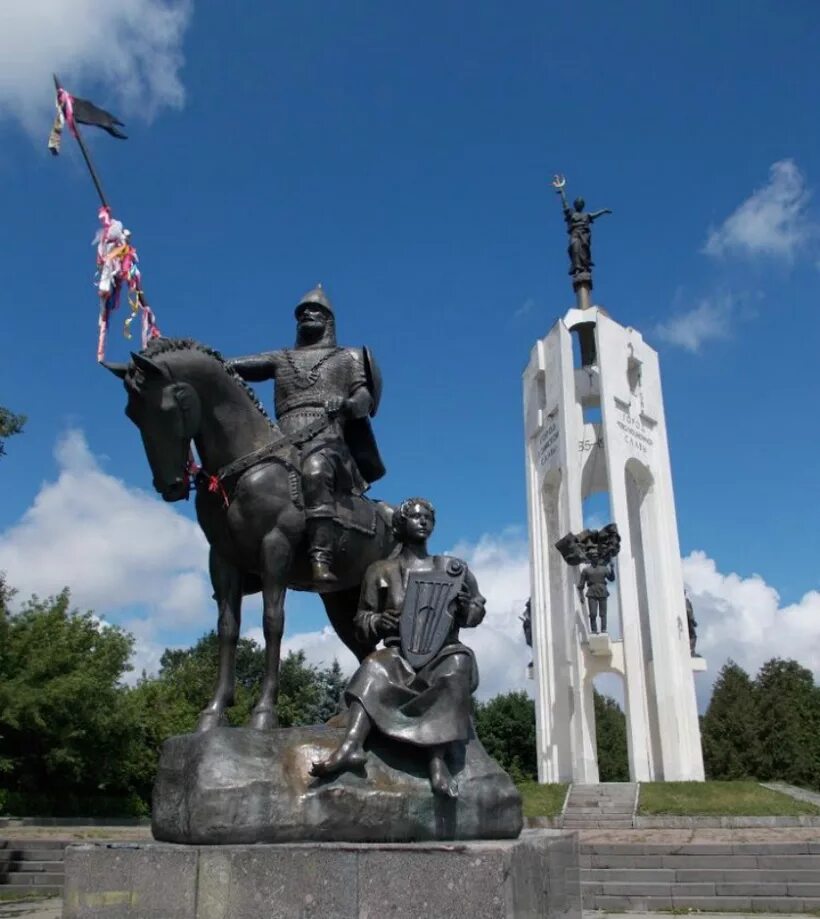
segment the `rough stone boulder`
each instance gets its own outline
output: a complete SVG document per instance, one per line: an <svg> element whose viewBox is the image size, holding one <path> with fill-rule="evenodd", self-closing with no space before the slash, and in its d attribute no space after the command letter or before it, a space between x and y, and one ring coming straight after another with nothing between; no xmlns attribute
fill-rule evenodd
<svg viewBox="0 0 820 919"><path fill-rule="evenodd" d="M376 739L369 747L363 770L317 779L308 774L312 762L327 755L341 742L345 731L327 726L282 729L266 732L243 728L221 728L206 733L182 735L168 739L163 746L153 797L153 835L158 841L198 844L346 841L351 842L392 842L515 838L522 828L521 799L511 779L486 752L477 739L472 737L462 755L449 764L460 789L457 800L439 798L431 792L424 753L406 745L398 748Z"/></svg>

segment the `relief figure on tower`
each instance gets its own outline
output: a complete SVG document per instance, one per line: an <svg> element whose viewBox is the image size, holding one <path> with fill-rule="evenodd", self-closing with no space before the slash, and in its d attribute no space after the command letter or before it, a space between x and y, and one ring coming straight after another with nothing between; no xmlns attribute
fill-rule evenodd
<svg viewBox="0 0 820 919"><path fill-rule="evenodd" d="M276 417L283 432L299 449L301 458L302 490L308 527L312 572L315 582L333 583L334 521L342 522L340 500L349 495L360 495L385 473L369 420L376 413L381 393L381 378L377 365L367 348L345 348L337 346L334 311L320 284L304 296L294 310L297 325L295 347L266 352L230 360L229 365L248 382L275 381L274 401Z"/></svg>

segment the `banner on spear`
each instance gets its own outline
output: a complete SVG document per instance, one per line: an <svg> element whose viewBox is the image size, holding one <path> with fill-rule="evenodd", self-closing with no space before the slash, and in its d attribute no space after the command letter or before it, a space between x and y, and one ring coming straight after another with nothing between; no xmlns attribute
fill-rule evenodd
<svg viewBox="0 0 820 919"><path fill-rule="evenodd" d="M89 153L78 128L78 123L99 127L115 138L126 139L126 135L119 129L124 124L117 117L89 101L73 96L64 89L54 76L57 113L48 139L48 149L55 155L59 154L63 129L66 124L77 141L100 199L99 219L101 226L93 241L97 254L96 284L99 300L97 361L104 361L108 330L112 313L119 304L122 287L128 289L129 314L125 321L124 332L126 338L131 338L131 324L140 312L142 348L151 339L160 335L155 316L147 301L142 287L138 255L131 241L131 235L120 220L114 219Z"/></svg>

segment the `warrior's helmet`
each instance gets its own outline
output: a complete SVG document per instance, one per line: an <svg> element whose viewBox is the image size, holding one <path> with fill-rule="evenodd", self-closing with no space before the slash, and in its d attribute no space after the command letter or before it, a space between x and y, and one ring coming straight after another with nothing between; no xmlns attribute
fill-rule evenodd
<svg viewBox="0 0 820 919"><path fill-rule="evenodd" d="M319 284L303 296L297 305L294 312L297 318L303 306L315 305L320 307L329 314L330 320L334 319L334 313L330 302L326 295L322 285Z"/></svg>
<svg viewBox="0 0 820 919"><path fill-rule="evenodd" d="M327 320L324 333L320 343L327 346L336 347L335 316L330 302L321 284L317 286L302 297L296 307L294 313L298 321L301 311L308 306L318 307L326 314ZM301 336L297 330L297 347L301 344Z"/></svg>

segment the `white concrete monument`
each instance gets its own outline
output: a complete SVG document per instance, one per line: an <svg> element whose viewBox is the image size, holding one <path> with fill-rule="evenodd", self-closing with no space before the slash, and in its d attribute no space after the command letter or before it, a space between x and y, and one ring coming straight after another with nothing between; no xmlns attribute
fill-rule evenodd
<svg viewBox="0 0 820 919"><path fill-rule="evenodd" d="M704 773L692 670L703 669L703 659L690 656L679 543L657 353L645 343L638 331L617 324L600 308L571 309L533 349L524 377L525 436L531 554L532 629L538 745L538 771L540 782L598 783L592 680L600 673L617 673L623 678L630 775L633 781L703 780ZM584 530L583 501L592 494L609 493L610 518L621 534L621 550L615 561L616 579L609 589L617 594L621 638L591 633L584 603L577 590L580 569L566 564L554 545L562 536ZM591 281L582 292L588 297Z"/></svg>

